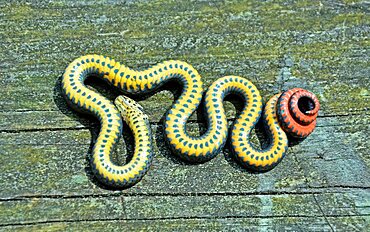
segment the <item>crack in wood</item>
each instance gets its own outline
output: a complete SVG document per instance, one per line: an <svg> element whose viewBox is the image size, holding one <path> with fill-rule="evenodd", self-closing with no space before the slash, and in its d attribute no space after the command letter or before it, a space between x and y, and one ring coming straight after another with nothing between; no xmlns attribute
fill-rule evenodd
<svg viewBox="0 0 370 232"><path fill-rule="evenodd" d="M266 191L244 192L208 192L170 193L172 192L164 193L159 192L147 193L125 193L123 192L107 194L95 194L73 195L49 195L45 194L37 195L25 195L8 198L0 198L0 202L15 201L22 201L32 199L74 199L97 198L122 197L134 197L138 196L155 197L199 197L206 196L210 197L215 196L268 196L291 195L305 195L318 194L339 193L343 193L343 189L338 187L334 188L329 186L324 188L315 187L312 189L319 189L330 190L328 191L318 191L306 190L312 187L302 188L303 192L295 191ZM366 190L370 189L370 187L362 187L356 186L352 187L348 186L343 187L347 190L359 189Z"/></svg>
<svg viewBox="0 0 370 232"><path fill-rule="evenodd" d="M314 200L319 210L322 214L322 215L326 222L329 226L333 232L335 231L333 227L326 216L322 208L315 195L316 194L312 194Z"/></svg>
<svg viewBox="0 0 370 232"><path fill-rule="evenodd" d="M21 226L28 226L44 224L63 223L67 223L90 222L116 222L139 221L143 221L141 222L150 221L162 221L185 220L195 220L234 219L274 219L297 218L322 218L326 219L331 218L347 218L363 216L364 217L370 216L370 214L354 215L349 214L347 215L336 215L326 216L306 215L293 214L289 215L276 215L278 216L270 215L265 216L261 215L245 216L200 216L178 217L163 217L141 218L112 218L108 219L104 218L100 219L86 219L64 220L49 220L29 222L11 223L0 224L0 227ZM333 231L335 231L330 224L329 225Z"/></svg>

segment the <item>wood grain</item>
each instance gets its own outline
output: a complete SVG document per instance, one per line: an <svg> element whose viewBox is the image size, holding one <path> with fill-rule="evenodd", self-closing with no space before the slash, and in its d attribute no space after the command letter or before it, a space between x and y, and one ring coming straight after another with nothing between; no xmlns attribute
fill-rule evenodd
<svg viewBox="0 0 370 232"><path fill-rule="evenodd" d="M203 230L334 231L366 231L370 226L370 141L370 119L369 108L370 98L369 33L370 29L369 2L361 0L297 1L220 1L148 1L144 0L124 1L1 1L0 3L0 120L0 231L91 231L102 230L117 231L128 230L173 231ZM68 107L60 93L60 78L67 64L79 56L92 53L107 55L133 68L143 69L162 61L172 59L183 60L193 65L202 76L206 87L219 77L232 74L248 78L259 88L265 101L274 94L293 87L307 88L318 96L322 107L315 132L304 141L290 146L287 156L274 170L258 174L243 169L235 162L227 147L212 161L199 165L185 164L172 155L164 141L162 119L181 89L173 83L167 84L156 95L135 97L144 107L151 120L155 143L155 160L149 172L139 184L127 190L115 191L103 187L92 177L88 161L90 149L99 130L97 120L87 115L80 115ZM134 144L127 129L113 156L117 163L124 163ZM121 93L100 80L88 80L88 84L111 100ZM198 134L205 126L201 113L193 115L188 125L189 133ZM229 122L233 122L238 104L232 99L224 103ZM259 144L257 136L253 135L254 144Z"/></svg>

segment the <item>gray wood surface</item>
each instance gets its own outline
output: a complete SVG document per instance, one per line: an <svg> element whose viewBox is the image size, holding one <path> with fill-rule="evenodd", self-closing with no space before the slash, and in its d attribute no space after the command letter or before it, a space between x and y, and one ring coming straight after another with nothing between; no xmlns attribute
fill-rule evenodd
<svg viewBox="0 0 370 232"><path fill-rule="evenodd" d="M0 1L0 231L57 231L136 230L153 231L224 230L247 231L370 231L370 113L370 64L369 60L370 3L364 0L322 1L219 1L79 1ZM174 100L173 86L165 86L161 92L140 100L151 120L155 143L155 159L150 171L139 184L127 190L115 191L102 187L92 178L87 156L99 130L97 120L89 116L78 114L68 107L60 93L60 78L67 64L79 56L93 53L106 55L133 68L143 69L162 61L172 59L183 60L193 65L202 76L206 87L219 77L230 74L243 76L253 81L260 90L265 100L283 90L294 87L308 88L320 98L321 109L317 127L313 134L301 143L291 145L287 155L279 165L269 172L257 174L246 171L235 162L227 148L212 161L198 165L184 164L173 156L164 142L161 119ZM124 163L133 146L130 135L126 133L112 157L119 163ZM101 81L88 81L91 85L111 100L120 93ZM193 115L188 125L190 133L197 134L204 129L204 119ZM231 124L235 116L235 106L229 102L224 103ZM259 144L255 134L254 143Z"/></svg>

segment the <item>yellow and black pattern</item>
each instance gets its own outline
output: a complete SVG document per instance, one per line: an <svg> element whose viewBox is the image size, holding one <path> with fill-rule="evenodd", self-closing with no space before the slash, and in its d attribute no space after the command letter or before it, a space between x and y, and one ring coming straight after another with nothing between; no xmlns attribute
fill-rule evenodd
<svg viewBox="0 0 370 232"><path fill-rule="evenodd" d="M190 116L197 108L201 100L203 92L200 76L193 67L184 62L178 61L167 61L157 65L144 71L135 71L107 57L96 55L86 55L75 60L67 67L62 79L62 91L66 98L72 106L80 110L89 112L97 116L101 125L100 131L92 152L92 165L95 169L96 176L107 184L114 186L122 186L131 185L133 181L118 183L118 175L114 175L118 170L110 160L110 155L114 146L117 142L121 135L122 125L122 120L119 112L115 106L110 101L100 94L86 87L84 83L87 76L95 76L106 80L113 85L126 92L131 93L144 93L155 89L170 79L175 79L179 81L183 84L183 93L173 106L173 112L168 112L168 117L178 114L176 110L185 107L187 113L182 116L181 121L186 122ZM129 175L133 173L143 171L136 168L131 168ZM173 132L170 132L167 137L172 136Z"/></svg>
<svg viewBox="0 0 370 232"><path fill-rule="evenodd" d="M257 170L269 170L278 164L285 155L288 148L288 138L284 131L279 124L277 114L277 109L276 107L279 96L279 94L272 97L266 104L263 113L263 122L270 138L270 142L268 147L264 149L256 149L250 142L249 137L252 130L260 117L260 112L255 114L256 110L254 109L257 104L259 109L263 105L260 104L252 103L252 108L244 113L239 116L235 122L232 129L231 141L233 150L236 156L244 166Z"/></svg>
<svg viewBox="0 0 370 232"><path fill-rule="evenodd" d="M245 106L232 127L231 138L233 151L243 165L260 170L270 169L279 162L287 150L287 138L277 119L276 110L277 95L268 101L263 114L263 119L269 132L271 140L270 146L265 149L254 148L250 141L250 134L261 116L263 104L258 89L249 81L241 77L233 76L227 76L219 79L211 85L205 95L205 101L208 129L203 135L197 137L189 135L186 131L186 122L199 105L203 95L203 84L197 71L190 65L181 61L166 61L143 71L135 71L107 57L96 55L87 55L77 59L68 66L63 76L62 85L62 90L67 99L78 108L95 114L99 119L102 126L93 151L92 163L96 170L96 174L108 184L123 186L132 184L143 176L151 163L150 140L146 136L150 136L149 132L137 140L139 150L135 150L135 156L134 166L117 167L110 162L110 155L113 147L121 135L122 121L120 114L128 115L127 111L132 113L131 118L123 116L136 136L140 134L135 128L139 124L148 131L151 130L145 121L145 116L138 111L131 111L130 104L140 109L139 104L133 104L126 98L121 97L116 100L117 109L108 99L86 87L83 82L90 74L104 79L124 92L135 94L145 93L156 89L170 79L174 79L181 83L183 90L180 96L166 115L165 130L167 140L172 150L183 159L195 162L203 162L215 157L223 147L227 138L228 130L226 117L223 106L223 100L226 95L233 93L241 95L245 102ZM143 149L140 144L144 137L146 142ZM141 157L147 157L142 160L138 157L141 152L146 153Z"/></svg>
<svg viewBox="0 0 370 232"><path fill-rule="evenodd" d="M268 104L264 113L264 120L267 124L267 129L272 138L271 145L267 148L262 150L253 147L249 141L250 134L261 116L263 103L258 90L251 82L241 77L235 76L226 76L215 81L208 89L205 95L205 104L208 128L206 132L199 137L195 137L188 135L185 131L186 122L182 119L193 112L186 111L184 107L177 110L171 109L166 119L166 131L168 140L172 149L184 159L194 162L202 162L213 158L223 148L227 138L228 130L227 120L223 105L223 99L229 94L236 94L240 96L244 99L245 105L233 126L231 138L232 142L232 149L243 165L254 169L263 170L271 168L279 162L287 150L287 139L285 134L279 126L276 115L273 111L271 103Z"/></svg>
<svg viewBox="0 0 370 232"><path fill-rule="evenodd" d="M120 96L115 99L115 104L121 114L122 118L127 124L132 132L135 142L135 148L134 153L130 161L125 166L119 166L112 163L110 159L110 154L104 152L104 149L100 150L94 154L92 166L98 178L108 185L122 187L128 187L137 183L145 175L151 164L153 157L151 131L150 124L147 115L143 113L142 107L131 99L125 96ZM100 162L96 162L97 159Z"/></svg>
<svg viewBox="0 0 370 232"><path fill-rule="evenodd" d="M110 153L105 151L107 149L111 150L112 142L109 142L109 137L110 129L106 128L102 128L101 133L105 134L103 139L97 141L93 149L94 152L91 164L93 170L97 177L100 180L107 185L117 187L128 187L137 183L145 175L151 164L153 157L151 131L150 124L147 115L144 114L141 106L128 97L120 96L116 98L114 103L121 114L122 118L127 124L132 132L135 142L135 148L134 153L130 161L125 165L119 166L113 163L110 158ZM106 129L107 133L104 133L104 129Z"/></svg>
<svg viewBox="0 0 370 232"><path fill-rule="evenodd" d="M254 84L244 78L236 76L226 76L215 81L209 88L206 93L205 102L210 125L208 130L204 136L204 141L199 141L200 144L215 139L217 146L214 152L218 152L223 146L226 140L227 130L227 125L225 113L222 106L223 98L229 94L236 94L242 97L244 101L244 107L234 122L231 132L231 143L233 152L243 166L257 170L268 170L278 164L287 151L288 145L287 136L279 125L276 113L276 103L278 95L275 96L268 101L263 112L263 120L267 132L270 137L270 145L264 149L255 148L250 141L250 134L261 117L263 105L262 99L258 90Z"/></svg>

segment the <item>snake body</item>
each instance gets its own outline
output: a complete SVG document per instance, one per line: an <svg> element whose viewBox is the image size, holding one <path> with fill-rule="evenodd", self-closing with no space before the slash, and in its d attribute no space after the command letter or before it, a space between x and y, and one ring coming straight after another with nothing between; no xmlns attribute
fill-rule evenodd
<svg viewBox="0 0 370 232"><path fill-rule="evenodd" d="M318 103L311 101L314 105L300 115L294 118L284 113L278 113L277 108L284 106L289 111L292 104L286 101L287 94L283 94L284 100L277 94L267 102L264 110L261 96L255 85L242 77L234 76L226 76L215 81L208 89L204 98L208 124L207 131L200 136L191 136L186 131L186 122L201 102L204 90L200 75L191 65L181 61L166 61L143 71L133 70L107 57L96 55L87 55L74 60L67 68L62 79L62 91L69 102L76 106L97 116L100 120L101 128L97 141L93 149L92 163L97 176L108 185L124 187L135 184L145 173L151 161L150 143L145 144L146 150L135 150L134 158L139 157L139 153L144 152L143 157L147 157L145 164L139 165L139 161L127 164L126 172L109 161L112 148L121 136L122 122L120 111L122 116L131 109L128 98L115 101L117 108L106 98L85 86L84 82L87 76L93 75L104 79L124 92L134 94L145 93L154 90L167 81L176 80L182 84L182 92L166 115L165 130L168 144L175 154L186 160L193 162L202 162L212 159L223 147L227 138L228 130L226 117L223 107L223 98L231 93L239 95L244 99L244 107L234 123L231 132L231 138L232 150L242 165L255 169L264 170L272 168L280 161L287 151L288 139L278 121L278 117L288 122L292 120L300 124L300 116L309 115L309 120L304 122L304 127L286 130L295 133L299 129L307 129L316 120L310 120L317 117ZM258 121L262 114L270 139L270 145L264 149L255 148L250 141L250 133ZM140 107L136 106L137 110L131 112L134 120L123 117L134 132L135 125L141 123L149 131L148 123L142 121L148 120L140 112ZM297 137L306 137L309 133L299 131ZM308 92L303 92L295 95L297 105L301 95ZM138 137L135 147L141 144ZM294 95L294 91L288 94ZM147 141L151 141L143 135Z"/></svg>

